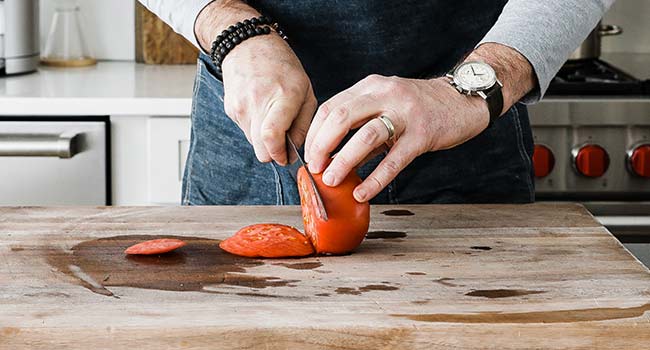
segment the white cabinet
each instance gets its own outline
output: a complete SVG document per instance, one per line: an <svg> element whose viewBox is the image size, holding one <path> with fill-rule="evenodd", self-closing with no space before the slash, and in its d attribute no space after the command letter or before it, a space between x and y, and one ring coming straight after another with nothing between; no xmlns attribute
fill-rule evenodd
<svg viewBox="0 0 650 350"><path fill-rule="evenodd" d="M148 149L148 181L149 203L154 204L180 204L183 172L189 146L190 132L190 120L186 118L162 118L151 117L148 123L148 132L149 136Z"/></svg>
<svg viewBox="0 0 650 350"><path fill-rule="evenodd" d="M175 117L137 116L111 116L112 184L112 201L114 205L179 205L181 198L182 177L189 145L191 121L189 117L181 116Z"/></svg>

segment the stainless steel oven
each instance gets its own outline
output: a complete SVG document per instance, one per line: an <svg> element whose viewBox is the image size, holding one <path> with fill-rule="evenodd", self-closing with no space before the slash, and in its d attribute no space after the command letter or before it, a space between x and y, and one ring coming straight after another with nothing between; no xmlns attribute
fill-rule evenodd
<svg viewBox="0 0 650 350"><path fill-rule="evenodd" d="M19 117L1 117L0 122L0 205L110 205L110 169L109 124L108 117L33 118Z"/></svg>
<svg viewBox="0 0 650 350"><path fill-rule="evenodd" d="M535 167L537 200L564 200L581 202L643 263L650 268L650 98L615 98L609 97L595 98L576 97L572 98L549 98L537 105L529 108L535 143L535 153L533 159Z"/></svg>

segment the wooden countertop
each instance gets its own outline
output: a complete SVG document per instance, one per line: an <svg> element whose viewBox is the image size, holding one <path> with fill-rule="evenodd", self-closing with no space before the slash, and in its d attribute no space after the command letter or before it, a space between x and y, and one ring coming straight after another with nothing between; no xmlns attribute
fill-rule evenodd
<svg viewBox="0 0 650 350"><path fill-rule="evenodd" d="M118 207L0 208L0 349L111 349L115 348L154 349L170 348L201 349L229 348L344 349L512 349L533 348L556 349L642 349L650 345L650 272L625 250L606 229L578 204L542 204L524 205L480 205L374 206L370 234L355 254L339 257L312 257L296 260L261 260L237 258L219 250L217 242L244 225L259 222L278 222L301 227L299 207ZM173 235L187 237L188 245L167 257L126 258L121 250L145 236Z"/></svg>

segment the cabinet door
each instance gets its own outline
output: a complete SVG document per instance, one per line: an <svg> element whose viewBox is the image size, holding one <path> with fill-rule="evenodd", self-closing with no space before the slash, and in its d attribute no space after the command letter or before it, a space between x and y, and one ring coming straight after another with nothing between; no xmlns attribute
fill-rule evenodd
<svg viewBox="0 0 650 350"><path fill-rule="evenodd" d="M149 165L148 169L149 199L150 204L180 204L183 173L189 146L191 120L185 117L173 118L151 117L148 124L149 130Z"/></svg>

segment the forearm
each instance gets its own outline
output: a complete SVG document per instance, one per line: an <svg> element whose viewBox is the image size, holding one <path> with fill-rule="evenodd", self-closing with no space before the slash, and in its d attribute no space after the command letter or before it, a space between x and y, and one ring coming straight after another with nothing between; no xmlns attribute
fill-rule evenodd
<svg viewBox="0 0 650 350"><path fill-rule="evenodd" d="M564 63L572 51L580 44L601 18L615 0L549 0L545 1L531 0L509 0L497 21L480 43L498 43L511 48L522 55L531 65L536 78L536 82L530 94L524 97L524 102L536 102L544 93L553 77ZM508 83L504 76L503 83Z"/></svg>
<svg viewBox="0 0 650 350"><path fill-rule="evenodd" d="M248 18L257 17L260 13L242 1L238 0L215 0L203 8L199 13L195 21L194 30L199 46L208 53L212 43L218 34L231 25Z"/></svg>
<svg viewBox="0 0 650 350"><path fill-rule="evenodd" d="M537 79L531 64L522 54L507 46L495 43L485 43L480 46L469 55L466 59L468 61L481 61L487 63L495 69L498 79L502 82L503 86L504 108L502 112L503 114L533 89L537 83Z"/></svg>

